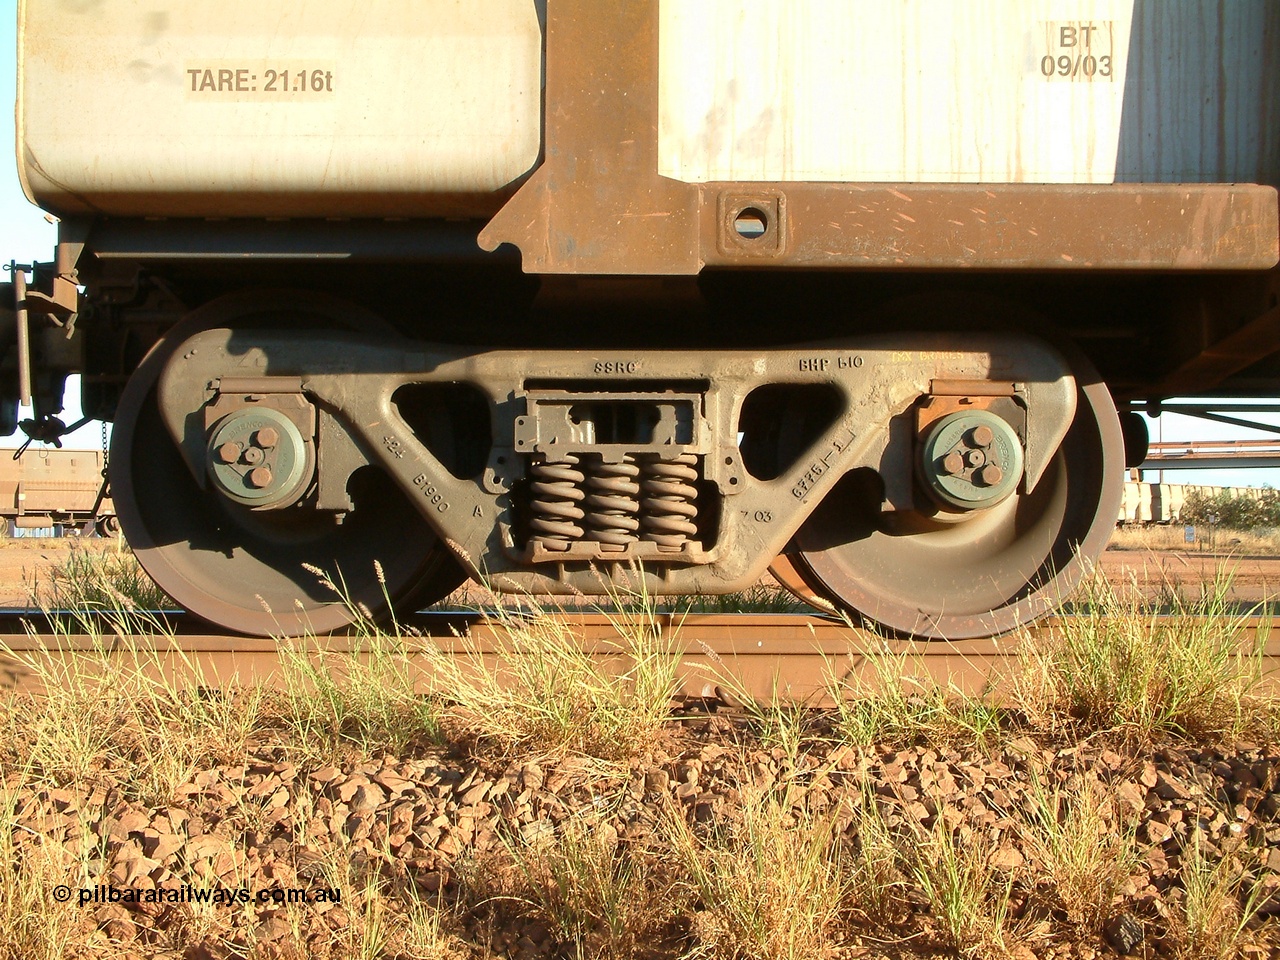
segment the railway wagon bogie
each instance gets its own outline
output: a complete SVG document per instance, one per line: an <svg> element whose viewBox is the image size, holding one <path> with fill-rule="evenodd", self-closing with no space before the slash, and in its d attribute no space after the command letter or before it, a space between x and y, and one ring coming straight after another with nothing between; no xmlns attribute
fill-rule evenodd
<svg viewBox="0 0 1280 960"><path fill-rule="evenodd" d="M624 568L651 595L743 591L794 538L793 558L827 591L845 597L900 547L905 569L858 608L894 629L954 636L992 633L1048 607L1075 574L1077 546L1104 538L1118 504L1099 514L1092 503L1114 499L1105 478L1121 471L1117 418L1103 387L1080 382L1057 352L1029 338L954 335L943 352L932 338L886 335L766 351L650 351L636 361L593 350L484 351L334 330L299 339L290 331L248 324L207 328L199 310L182 326L198 333L174 337L145 362L121 401L129 422L117 428L115 497L138 556L186 603L215 596L241 629L301 628L347 615L318 582L294 605L307 580L301 564L335 565L357 601L375 607L459 562L498 588L538 594L598 592L602 572ZM465 386L484 400L490 426L488 446L467 470L456 455L454 436L411 423L415 389ZM847 545L874 536L873 529L825 535L850 523L867 525L882 508L898 515L871 562ZM373 466L391 482L372 506L358 494L359 475ZM828 496L848 519L805 523ZM876 475L873 487L835 486L862 471ZM164 512L146 506L152 497L175 506ZM227 306L215 302L206 313L226 318ZM174 451L162 464L155 456L158 445Z"/></svg>
<svg viewBox="0 0 1280 960"><path fill-rule="evenodd" d="M115 420L111 481L124 530L150 574L189 610L230 628L264 634L337 629L363 608L377 615L442 596L468 575L509 591L587 595L626 581L653 595L732 592L750 585L771 565L788 587L897 631L935 639L1007 631L1055 605L1101 549L1121 507L1124 468L1138 446L1129 405L1181 393L1273 391L1277 282L1280 68L1264 46L1280 29L1275 5L1258 2L943 3L670 2L371 0L357 10L325 0L292 4L267 26L247 0L139 6L119 0L83 7L22 0L18 154L30 196L62 217L55 262L15 274L13 341L0 382L35 401L34 435L55 436L59 378L83 372L85 413ZM102 92L130 98L139 120L125 132L92 105ZM982 57L958 56L957 38L989 43ZM1174 36L1185 44L1177 64L1161 53Z"/></svg>

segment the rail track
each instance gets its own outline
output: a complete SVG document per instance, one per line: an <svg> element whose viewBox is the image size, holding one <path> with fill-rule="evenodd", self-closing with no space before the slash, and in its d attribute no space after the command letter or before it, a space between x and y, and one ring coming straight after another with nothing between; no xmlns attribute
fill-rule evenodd
<svg viewBox="0 0 1280 960"><path fill-rule="evenodd" d="M568 613L556 615L584 651L623 663L620 627L629 635L642 628L680 659L680 695L689 700L735 700L735 691L746 691L763 702L776 698L820 703L830 674L857 675L874 684L877 657L901 658L901 672L923 684L940 683L967 693L999 688L1009 677L1021 644L1045 639L1063 628L1068 616L1051 617L1004 637L930 642L890 640L830 617L792 614L636 614ZM35 663L58 669L79 657L81 669L103 669L112 661L176 683L211 688L253 684L276 685L284 679L279 641L205 632L207 625L178 614L168 614L171 635L125 636L104 619L100 625L79 615L73 628L54 629L49 615L0 610L0 687L38 690L41 680ZM490 666L503 650L512 650L512 618L463 611L418 613L405 622L407 652L430 643L454 657L480 657ZM1272 686L1280 677L1280 631L1271 631L1273 610L1240 619L1241 645L1252 644L1263 631L1265 683ZM288 642L307 655L368 659L373 645L366 636L337 635ZM423 655L408 658L423 689L430 664Z"/></svg>

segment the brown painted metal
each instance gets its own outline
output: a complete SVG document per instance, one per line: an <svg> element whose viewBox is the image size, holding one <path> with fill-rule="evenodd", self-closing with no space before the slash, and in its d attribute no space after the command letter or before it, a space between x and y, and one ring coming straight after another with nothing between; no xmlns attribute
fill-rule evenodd
<svg viewBox="0 0 1280 960"><path fill-rule="evenodd" d="M521 248L527 273L678 274L698 272L698 196L690 185L657 176L657 77L658 37L656 0L601 3L597 0L552 0L547 9L545 69L544 156L542 164L480 234L480 246L489 251L506 242Z"/></svg>
<svg viewBox="0 0 1280 960"><path fill-rule="evenodd" d="M1209 346L1176 369L1161 382L1157 392L1164 396L1177 396L1195 392L1204 393L1236 374L1280 350L1280 306L1273 306L1261 315Z"/></svg>
<svg viewBox="0 0 1280 960"><path fill-rule="evenodd" d="M778 554L769 565L768 572L787 590L794 596L818 609L836 612L835 607L814 582L812 575L807 575L804 566L788 553Z"/></svg>
<svg viewBox="0 0 1280 960"><path fill-rule="evenodd" d="M774 698L822 703L830 676L856 678L875 690L874 656L901 658L904 675L973 694L999 687L1015 666L1020 644L1028 639L1045 639L1059 629L1060 621L1052 618L1009 637L923 644L887 639L830 618L795 615L692 615L658 614L644 619L660 629L660 637L680 658L680 693L689 698L715 698L738 688L766 703ZM283 683L278 642L214 635L114 639L109 646L88 637L20 634L3 638L8 651L0 646L0 687L38 691L38 678L30 663L66 664L76 657L81 669L91 670L97 658L185 685L213 688L261 683L270 686ZM502 637L503 624L475 615L440 614L415 617L425 637L405 641L408 650L421 643L434 643L453 658L479 657L491 668L498 650L509 649ZM572 635L594 656L619 659L617 620L600 614L566 614L556 617L570 624ZM349 637L329 637L303 642L295 648L303 655L366 658L369 654L368 641ZM1263 651L1270 683L1280 662L1280 633L1268 631ZM430 666L420 655L409 659L418 689L427 690ZM1254 642L1258 630L1269 630L1268 618L1245 620L1240 642Z"/></svg>
<svg viewBox="0 0 1280 960"><path fill-rule="evenodd" d="M751 258L751 267L912 267L938 269L1266 269L1278 261L1277 191L1270 186L1222 185L858 184L792 183L768 185L785 198L784 237L775 256ZM722 243L724 226L711 217L711 193L749 191L748 184L705 184L703 188L703 261L710 266L745 265L743 253Z"/></svg>
<svg viewBox="0 0 1280 960"><path fill-rule="evenodd" d="M0 522L11 520L21 527L46 527L58 523L82 523L95 518L114 518L114 504L109 496L98 499L103 487L103 454L97 451L45 449L30 447L16 459L8 455L0 456Z"/></svg>
<svg viewBox="0 0 1280 960"><path fill-rule="evenodd" d="M32 393L31 386L32 374L30 340L30 325L25 271L14 268L13 273L13 282L16 312L16 358L18 369L18 399L20 404L30 406L32 402Z"/></svg>
<svg viewBox="0 0 1280 960"><path fill-rule="evenodd" d="M525 272L547 274L696 274L705 266L850 268L1013 269L1268 269L1280 262L1280 216L1274 187L1248 184L869 184L790 182L683 183L657 175L658 0L600 4L597 0L551 0L547 7L544 162L479 235L480 245L490 251L507 242L520 248ZM743 210L763 215L764 229L758 236L742 236L734 225Z"/></svg>

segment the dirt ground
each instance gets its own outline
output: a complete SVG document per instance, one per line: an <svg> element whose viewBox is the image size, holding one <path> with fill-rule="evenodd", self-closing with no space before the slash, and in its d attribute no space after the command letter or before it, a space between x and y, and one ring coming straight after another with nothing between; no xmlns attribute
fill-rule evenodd
<svg viewBox="0 0 1280 960"><path fill-rule="evenodd" d="M39 582L47 582L51 568L65 561L71 550L82 549L97 552L124 549L122 541L93 538L81 540L74 538L32 538L21 537L0 539L0 607L27 607L34 586Z"/></svg>
<svg viewBox="0 0 1280 960"><path fill-rule="evenodd" d="M425 698L398 693L394 673L373 673L316 698L259 700L252 696L185 697L159 684L103 692L74 678L46 700L0 709L0 861L16 865L0 881L1 948L21 930L27 938L14 956L148 958L434 957L443 960L580 956L803 956L1099 960L1106 957L1262 959L1280 938L1280 761L1273 707L1241 696L1232 675L1196 684L1201 713L1170 714L1169 727L1138 735L1125 701L1102 700L1089 714L1048 688L1006 715L971 704L941 709L926 697L888 698L882 711L687 713L635 735L618 755L504 740L481 723L494 709L422 715ZM1110 550L1101 563L1108 575L1190 593L1224 566L1234 567L1237 596L1262 596L1280 577L1280 558L1146 548ZM29 540L0 543L0 602L18 603L74 550L120 550L113 541ZM570 713L583 731L614 709L593 685ZM236 909L212 909L186 897L189 890L244 893ZM1247 725L1225 726L1223 703L1257 711ZM1184 705L1160 673L1151 690ZM558 699L536 683L525 697ZM529 717L526 699L502 716ZM371 676L383 693L366 702ZM1108 679L1098 691L1130 690Z"/></svg>
<svg viewBox="0 0 1280 960"><path fill-rule="evenodd" d="M1221 570L1229 575L1232 595L1240 601L1255 602L1280 593L1280 557L1245 553L1237 546L1210 552L1203 543L1180 549L1161 544L1154 547L1114 546L1103 555L1100 567L1114 584L1126 583L1135 579L1153 593L1181 591L1183 596L1193 597L1201 584L1212 582ZM71 550L109 551L124 549L119 540L60 538L17 538L0 540L0 607L23 607L28 604L34 583L48 581L50 568L64 562Z"/></svg>
<svg viewBox="0 0 1280 960"><path fill-rule="evenodd" d="M1280 590L1280 557L1266 556L1252 556L1179 550L1141 551L1110 549L1103 554L1100 567L1113 584L1129 583L1135 580L1153 594L1179 594L1187 599L1197 597L1201 585L1214 582L1219 575L1228 577L1231 597L1243 602L1254 602L1275 597Z"/></svg>

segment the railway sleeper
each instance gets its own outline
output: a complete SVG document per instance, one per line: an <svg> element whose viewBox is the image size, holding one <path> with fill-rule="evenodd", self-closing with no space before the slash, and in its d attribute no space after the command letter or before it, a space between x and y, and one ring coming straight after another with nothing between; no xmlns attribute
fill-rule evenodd
<svg viewBox="0 0 1280 960"><path fill-rule="evenodd" d="M718 594L750 588L780 554L788 558L786 583L896 631L924 637L979 636L1008 630L1054 606L1104 542L1119 506L1122 449L1114 407L1097 378L1034 337L888 334L765 351L647 351L633 357L589 350L485 351L323 329L299 339L294 329L205 328L167 343L141 378L155 399L122 404L126 502L119 515L146 568L190 610L229 628L268 634L333 628L350 618L304 587L304 575L285 569L289 556L336 566L359 602L379 612L453 585L457 568L499 590L544 594L599 594L619 579L651 595ZM138 495L140 473L172 491L159 506ZM206 521L175 520L178 502L203 505ZM377 590L357 568L378 559ZM177 451L163 467L152 462L161 443ZM385 479L371 493L365 477L371 467ZM289 605L289 585L308 595Z"/></svg>

